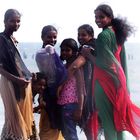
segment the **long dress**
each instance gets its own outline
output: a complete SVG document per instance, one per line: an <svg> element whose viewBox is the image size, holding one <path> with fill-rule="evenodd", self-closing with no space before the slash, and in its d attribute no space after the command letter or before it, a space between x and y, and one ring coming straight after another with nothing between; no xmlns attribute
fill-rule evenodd
<svg viewBox="0 0 140 140"><path fill-rule="evenodd" d="M58 129L59 119L57 114L58 110L57 103L57 92L58 86L64 82L67 77L67 72L62 62L59 57L54 48L54 46L48 45L46 45L45 48L41 48L36 54L36 62L40 72L44 73L46 75L47 79L47 86L43 94L43 99L46 103L46 106L44 110L43 109L41 113L40 134L40 138L45 139L62 139L60 135L60 131L58 131ZM43 134L46 133L46 135ZM46 118L45 116L46 114ZM53 138L52 136L53 134Z"/></svg>
<svg viewBox="0 0 140 140"><path fill-rule="evenodd" d="M129 91L127 87L127 83L125 74L121 62L120 54L123 47L124 46L118 46L116 42L115 34L112 30L107 28L102 31L99 35L97 39L96 46L97 55L95 59L93 83L93 95L95 100L96 110L93 120L92 126L94 134L96 140L97 136L98 124L98 117L100 118L102 127L104 128L104 131L106 139L111 140L118 140L121 134L118 132L122 132L124 130L128 131L134 135L135 137L140 138L140 109L132 103L131 99L130 101Z"/></svg>
<svg viewBox="0 0 140 140"><path fill-rule="evenodd" d="M5 112L5 121L2 132L1 136L1 140L9 139L14 140L27 140L32 134L33 117L32 104L32 99L31 84L30 82L26 88L22 87L23 88L20 87L15 83L9 80L1 74L0 83L0 92L4 106ZM0 63L4 69L5 70L10 73L18 77L22 77L27 79L31 79L31 74L28 70L23 62L19 53L12 39L3 33L0 33Z"/></svg>
<svg viewBox="0 0 140 140"><path fill-rule="evenodd" d="M94 110L94 102L92 94L92 86L93 74L94 66L92 62L90 60L86 59L84 66L83 64L84 77L85 87L86 91L84 99L84 103L83 108L81 120L79 124L81 129L83 129L86 135L87 139L92 139L92 133L90 127L89 129L90 119ZM91 53L94 57L96 55L95 48L95 40L94 38L92 39L87 42L82 46L80 46L79 50L79 54L80 52L84 46L85 44L86 46L87 47L92 48Z"/></svg>

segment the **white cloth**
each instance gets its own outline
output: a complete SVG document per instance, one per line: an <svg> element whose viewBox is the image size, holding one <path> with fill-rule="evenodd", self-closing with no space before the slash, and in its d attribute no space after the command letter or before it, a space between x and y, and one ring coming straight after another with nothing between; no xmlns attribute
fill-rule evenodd
<svg viewBox="0 0 140 140"><path fill-rule="evenodd" d="M36 59L35 57L37 65L41 73L42 71L47 77L47 82L48 86L53 83L55 82L55 71L56 67L55 63L54 54L56 53L54 47L50 45L46 45L45 48L41 48L36 54Z"/></svg>

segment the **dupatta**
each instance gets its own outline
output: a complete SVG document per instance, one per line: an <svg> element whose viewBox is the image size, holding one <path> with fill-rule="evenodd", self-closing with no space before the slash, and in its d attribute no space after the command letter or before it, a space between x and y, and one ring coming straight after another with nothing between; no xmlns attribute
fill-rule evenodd
<svg viewBox="0 0 140 140"><path fill-rule="evenodd" d="M96 80L98 80L109 100L112 104L113 108L114 119L115 127L117 131L121 131L126 130L133 134L135 137L140 138L140 108L139 108L135 105L134 105L130 99L129 92L127 86L126 78L123 67L122 68L121 62L119 62L122 60L117 58L117 53L119 54L122 48L121 46L117 46L116 43L115 35L113 31L109 29L105 29L102 33L100 33L97 39L96 46L97 51L97 55L95 60L94 75L93 85ZM97 137L97 131L98 126L97 121L97 117L94 117L93 122L93 132L96 140ZM97 116L97 114L95 111L95 115ZM94 90L94 85L93 87L93 92Z"/></svg>

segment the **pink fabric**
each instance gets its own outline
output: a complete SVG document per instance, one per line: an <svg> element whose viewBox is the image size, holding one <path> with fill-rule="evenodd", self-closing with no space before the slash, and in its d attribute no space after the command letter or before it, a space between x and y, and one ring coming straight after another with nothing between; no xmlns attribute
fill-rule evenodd
<svg viewBox="0 0 140 140"><path fill-rule="evenodd" d="M77 91L76 78L73 76L67 81L66 82L64 85L59 97L58 96L58 100L57 103L61 105L67 104L70 103L75 103L76 102L77 103L78 102Z"/></svg>
<svg viewBox="0 0 140 140"><path fill-rule="evenodd" d="M121 64L117 71L114 68L114 72L118 71L117 72L118 78L120 82L119 86L117 88L115 85L111 76L105 71L95 65L94 70L94 78L93 82L96 82L94 81L98 80L103 89L105 93L109 99L113 106L114 121L115 125L117 131L121 131L126 130L133 134L133 135L139 139L140 137L140 108L134 105L130 99L127 89L126 84L126 78L123 70L121 66ZM96 140L97 132L98 131L97 128L98 126L96 120L92 120L95 121L91 123L92 127L93 127L95 139ZM116 55L118 62L119 60L120 46L118 49L118 52L115 52L115 57ZM113 68L113 63L112 66ZM94 83L93 84L94 86ZM94 125L95 124L97 125Z"/></svg>
<svg viewBox="0 0 140 140"><path fill-rule="evenodd" d="M120 57L120 53L122 48L121 46L118 46L118 50L114 53L115 58L121 63Z"/></svg>

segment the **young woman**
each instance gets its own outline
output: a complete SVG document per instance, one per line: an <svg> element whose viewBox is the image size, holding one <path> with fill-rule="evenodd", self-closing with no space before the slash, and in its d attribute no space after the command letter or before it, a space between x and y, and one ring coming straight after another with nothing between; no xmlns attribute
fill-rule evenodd
<svg viewBox="0 0 140 140"><path fill-rule="evenodd" d="M82 113L82 117L81 121L80 126L84 131L88 140L92 140L93 139L92 132L89 126L90 120L92 116L92 114L94 110L94 102L92 94L92 87L93 73L94 67L93 62L87 59L84 65L83 64L84 76L85 86L86 90L86 94L84 100L84 104ZM94 31L92 26L88 24L82 24L78 29L78 41L80 45L79 52L79 54L83 47L87 47L91 48L91 52L95 57L95 44Z"/></svg>
<svg viewBox="0 0 140 140"><path fill-rule="evenodd" d="M104 30L98 35L96 43L96 48L97 54L94 60L88 50L83 50L83 55L88 56L86 57L94 61L94 66L93 89L93 96L94 94L96 108L95 117L92 124L93 131L95 135L95 140L96 140L96 136L98 127L97 123L99 118L101 120L101 124L104 130L105 138L107 140L124 140L125 138L123 132L124 130L128 131L132 134L139 139L140 137L140 125L139 121L140 117L140 109L133 104L130 99L129 95L129 91L127 87L127 84L125 72L122 61L122 57L124 49L124 44L127 38L133 30L133 28L127 24L125 20L117 18L114 18L113 12L110 6L104 4L98 6L95 10L95 21L99 28Z"/></svg>
<svg viewBox="0 0 140 140"><path fill-rule="evenodd" d="M80 121L82 113L84 96L85 92L85 87L84 83L83 74L82 68L80 69L76 69L73 75L69 75L68 79L64 82L61 88L61 90L59 90L59 94L57 103L59 104L60 108L60 113L61 119L60 124L60 128L62 132L63 136L66 140L78 140L78 138L76 128L76 123ZM63 40L60 46L61 50L61 59L66 61L65 67L68 69L77 57L78 53L78 47L77 43L74 39L70 38Z"/></svg>
<svg viewBox="0 0 140 140"><path fill-rule="evenodd" d="M17 10L13 9L8 9L5 14L4 19L5 28L3 32L1 33L0 34L0 72L1 76L0 81L0 91L2 99L4 104L5 112L5 121L1 136L1 140L21 140L25 140L29 138L32 133L33 118L32 101L31 82L30 80L32 75L31 74L28 70L21 58L21 57L16 47L17 43L18 43L13 36L13 33L19 29L20 25L20 21L21 15Z"/></svg>
<svg viewBox="0 0 140 140"><path fill-rule="evenodd" d="M41 33L41 37L43 42L43 45L41 49L37 52L36 57L36 61L40 72L44 73L47 78L47 86L43 94L43 99L46 103L46 106L44 110L42 110L41 115L42 120L40 126L40 134L39 132L40 138L42 140L55 140L59 139L59 136L60 132L57 125L59 119L55 116L57 116L57 89L60 84L65 80L67 73L66 75L66 70L61 60L56 52L54 47L57 41L57 32L56 28L51 25L46 25L48 26L44 26ZM43 123L46 122L46 124Z"/></svg>

